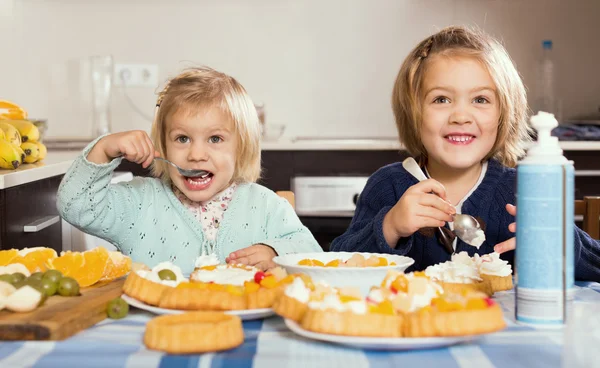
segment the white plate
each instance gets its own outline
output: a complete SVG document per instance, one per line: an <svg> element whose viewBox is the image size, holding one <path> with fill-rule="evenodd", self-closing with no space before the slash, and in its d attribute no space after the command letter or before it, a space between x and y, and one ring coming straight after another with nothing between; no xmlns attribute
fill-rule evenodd
<svg viewBox="0 0 600 368"><path fill-rule="evenodd" d="M124 294L120 297L130 305L137 308L161 315L166 314L179 314L190 311L181 310L167 309L152 306L138 300L127 295ZM238 310L230 311L226 311L223 313L239 316L243 320L254 320L269 317L275 314L271 308L263 308L261 309Z"/></svg>
<svg viewBox="0 0 600 368"><path fill-rule="evenodd" d="M394 350L399 351L406 350L429 349L443 347L472 341L478 338L478 334L474 336L446 337L414 338L397 338L363 337L347 336L317 333L305 330L292 320L285 319L286 326L295 333L306 338L344 345L356 348L375 350Z"/></svg>
<svg viewBox="0 0 600 368"><path fill-rule="evenodd" d="M282 267L289 273L303 273L311 277L313 281L322 281L334 287L358 287L363 295L366 296L372 286L381 284L388 271L393 270L401 273L414 263L414 259L404 256L391 254L348 252L319 252L314 253L288 254L274 257L273 262ZM390 263L395 261L396 265L391 266L373 267L328 267L308 266L298 265L298 262L303 259L317 259L324 263L328 262L335 259L348 260L352 255L358 253L367 258L371 256L376 256L386 258Z"/></svg>

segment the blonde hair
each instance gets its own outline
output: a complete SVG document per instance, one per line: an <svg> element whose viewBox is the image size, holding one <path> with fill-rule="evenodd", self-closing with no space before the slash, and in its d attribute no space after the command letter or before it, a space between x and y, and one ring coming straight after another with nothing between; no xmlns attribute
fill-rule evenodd
<svg viewBox="0 0 600 368"><path fill-rule="evenodd" d="M234 127L234 132L239 137L236 152L236 161L232 181L237 183L258 181L261 172L260 127L256 110L252 101L243 86L232 77L208 67L197 67L185 70L180 74L169 81L158 96L154 121L151 135L156 149L162 157L166 157L166 148L165 131L167 118L182 110L189 114L196 113L203 109L210 108L218 108L232 119ZM166 181L170 181L166 163L159 161L154 161L152 168L152 173Z"/></svg>
<svg viewBox="0 0 600 368"><path fill-rule="evenodd" d="M525 152L525 146L531 139L531 129L527 121L529 113L525 87L505 48L496 40L483 32L459 26L451 26L444 29L422 41L412 50L403 63L396 79L392 96L392 105L400 140L410 154L423 160L427 160L427 154L420 137L420 128L422 119L421 90L428 59L434 55L451 56L464 56L476 58L482 63L489 73L496 86L500 107L500 115L497 138L491 150L484 160L494 158L505 166L514 167L519 159Z"/></svg>

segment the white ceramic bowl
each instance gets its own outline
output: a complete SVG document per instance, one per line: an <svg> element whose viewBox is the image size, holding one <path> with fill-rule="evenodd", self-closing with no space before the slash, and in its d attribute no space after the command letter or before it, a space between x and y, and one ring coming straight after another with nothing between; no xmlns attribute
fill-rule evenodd
<svg viewBox="0 0 600 368"><path fill-rule="evenodd" d="M273 262L285 269L289 273L303 273L311 277L315 282L322 281L332 286L339 287L353 286L359 288L362 294L366 296L372 286L379 286L389 270L394 270L399 272L403 271L414 263L413 259L408 257L390 254L364 253L356 252L367 258L371 256L385 257L389 263L394 262L397 264L392 266L368 267L329 267L309 266L297 265L303 259L317 259L325 264L335 259L347 260L355 253L351 252L320 252L318 253L311 253L289 254L281 256L277 256L273 258Z"/></svg>

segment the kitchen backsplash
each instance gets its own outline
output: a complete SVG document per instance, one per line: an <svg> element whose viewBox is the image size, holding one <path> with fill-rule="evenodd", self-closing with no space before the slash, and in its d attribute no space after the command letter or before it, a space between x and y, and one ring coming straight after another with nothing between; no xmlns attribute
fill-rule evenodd
<svg viewBox="0 0 600 368"><path fill-rule="evenodd" d="M285 136L392 137L396 135L390 104L392 83L403 58L416 43L427 35L449 24L476 24L503 40L530 88L542 39L552 39L558 57L559 81L565 117L594 113L600 103L600 75L597 68L600 52L597 37L600 32L600 1L596 0L313 0L169 0L0 0L0 32L3 36L3 55L0 59L0 99L9 99L27 107L32 117L49 118L48 137L82 137L91 134L91 117L89 71L83 60L92 55L112 54L116 63L158 64L160 84L185 66L206 64L233 75L245 86L256 101L265 103L267 123L286 124ZM111 111L113 130L149 129L150 122L132 109L122 89L116 86L112 91ZM133 87L126 90L131 101L147 115L152 115L156 89Z"/></svg>

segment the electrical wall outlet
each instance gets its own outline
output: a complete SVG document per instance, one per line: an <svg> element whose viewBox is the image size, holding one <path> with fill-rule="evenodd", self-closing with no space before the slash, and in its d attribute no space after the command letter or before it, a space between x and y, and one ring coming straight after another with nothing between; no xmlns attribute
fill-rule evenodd
<svg viewBox="0 0 600 368"><path fill-rule="evenodd" d="M115 64L113 81L116 86L137 87L157 87L158 83L158 65L152 64Z"/></svg>

